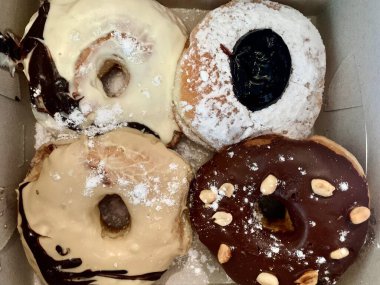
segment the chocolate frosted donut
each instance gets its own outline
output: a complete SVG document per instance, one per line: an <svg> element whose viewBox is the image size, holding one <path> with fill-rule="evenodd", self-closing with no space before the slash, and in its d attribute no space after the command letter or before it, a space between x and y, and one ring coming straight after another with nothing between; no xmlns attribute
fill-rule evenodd
<svg viewBox="0 0 380 285"><path fill-rule="evenodd" d="M187 33L181 21L165 7L152 0L108 0L50 1L45 0L27 26L24 37L19 43L8 34L4 35L0 34L0 65L4 65L13 70L16 63L22 63L29 82L31 99L35 116L40 123L52 130L67 131L67 128L78 131L84 131L92 135L106 132L121 124L125 125L132 122L141 124L157 134L165 144L176 141L175 133L179 130L172 112L172 98L171 94L178 60L183 50L187 37Z"/></svg>
<svg viewBox="0 0 380 285"><path fill-rule="evenodd" d="M303 138L308 136L321 108L325 71L325 49L321 38L317 30L310 21L299 12L287 6L264 0L244 0L242 1L233 1L210 12L191 33L188 48L183 55L178 66L174 93L175 115L178 123L185 134L195 141L209 148L218 150L249 137L272 133L280 134L292 138Z"/></svg>
<svg viewBox="0 0 380 285"><path fill-rule="evenodd" d="M269 135L243 141L239 144L231 146L217 154L199 170L190 187L190 214L192 223L201 240L218 259L229 276L239 284L282 284L286 285L295 284L312 285L321 284L333 284L354 261L365 240L368 227L369 209L369 200L367 184L362 168L352 154L335 143L323 137L315 136L308 140L298 141L278 136Z"/></svg>
<svg viewBox="0 0 380 285"><path fill-rule="evenodd" d="M159 279L168 268L174 258L185 253L190 246L191 236L191 228L186 214L186 199L189 185L192 175L190 168L174 151L169 150L153 136L144 134L132 129L120 129L92 139L83 137L70 144L49 145L39 150L33 161L33 168L19 188L19 230L27 257L33 268L45 283L53 285L86 284L150 284Z"/></svg>

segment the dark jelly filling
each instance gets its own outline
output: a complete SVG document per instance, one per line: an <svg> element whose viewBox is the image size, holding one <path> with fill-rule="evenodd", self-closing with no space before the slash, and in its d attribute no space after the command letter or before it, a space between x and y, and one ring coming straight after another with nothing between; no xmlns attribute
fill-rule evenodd
<svg viewBox="0 0 380 285"><path fill-rule="evenodd" d="M270 29L264 29L260 30L254 30L249 32L240 38L235 45L230 56L230 65L232 76L232 80L234 93L238 100L251 111L257 111L267 107L277 102L281 97L288 83L291 72L291 57L287 46L281 37Z"/></svg>

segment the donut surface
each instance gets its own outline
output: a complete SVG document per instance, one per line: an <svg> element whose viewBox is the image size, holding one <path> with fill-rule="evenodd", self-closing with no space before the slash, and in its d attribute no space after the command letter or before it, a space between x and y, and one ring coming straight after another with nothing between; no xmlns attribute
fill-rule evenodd
<svg viewBox="0 0 380 285"><path fill-rule="evenodd" d="M369 203L367 183L362 168L354 157L347 151L335 143L322 137L313 137L309 140L297 141L278 136L267 135L245 141L229 147L216 155L198 171L190 187L190 211L191 221L201 240L218 259L229 276L239 284L279 284L277 283L261 283L263 278L275 279L281 284L334 284L339 277L355 260L365 240L368 227ZM325 186L318 188L311 185L317 178ZM364 213L356 223L354 215L358 210ZM265 179L271 174L276 180L271 189L270 180ZM335 187L334 191L328 193L328 183ZM328 195L317 191L321 188L325 189ZM224 191L229 188L226 183L232 184L230 190Z"/></svg>
<svg viewBox="0 0 380 285"><path fill-rule="evenodd" d="M153 136L144 134L132 129L120 129L92 139L84 137L70 144L50 145L40 150L35 157L33 168L19 189L19 230L27 257L34 269L45 283L54 285L83 284L150 284L159 279L168 268L174 258L185 253L189 248L191 240L191 229L185 214L187 193L192 174L189 166L173 151L169 150Z"/></svg>
<svg viewBox="0 0 380 285"><path fill-rule="evenodd" d="M48 128L61 130L67 128L95 133L102 133L119 124L130 122L142 124L157 134L166 143L170 142L178 128L172 113L172 90L177 63L185 44L187 36L183 24L166 8L153 0L99 0L95 1L89 0L70 1L52 0L43 3L38 13L33 16L26 29L21 45L25 73L30 82L30 92L34 112L38 121Z"/></svg>
<svg viewBox="0 0 380 285"><path fill-rule="evenodd" d="M270 1L260 0L259 1L245 0L241 1L233 1L210 12L191 33L189 46L181 58L177 72L174 94L174 98L177 121L184 133L197 142L217 150L249 137L270 133L282 134L291 138L302 138L308 136L321 108L325 69L325 49L321 38L317 30L309 20L293 8Z"/></svg>

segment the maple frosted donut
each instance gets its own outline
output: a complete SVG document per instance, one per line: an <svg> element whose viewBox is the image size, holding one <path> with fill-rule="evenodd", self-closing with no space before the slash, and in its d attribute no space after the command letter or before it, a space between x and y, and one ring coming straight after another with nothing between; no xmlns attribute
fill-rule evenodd
<svg viewBox="0 0 380 285"><path fill-rule="evenodd" d="M62 130L66 128L77 130L86 130L91 133L101 133L113 128L117 125L131 122L140 124L154 132L167 144L171 142L178 127L172 114L172 89L178 60L183 51L187 36L184 26L169 10L153 0L90 0L68 1L45 1L26 27L25 35L19 44L21 52L18 61L24 64L24 70L29 81L33 110L38 121L48 128ZM4 38L7 42L14 43L9 36ZM1 51L10 58L8 51Z"/></svg>
<svg viewBox="0 0 380 285"><path fill-rule="evenodd" d="M365 241L368 228L368 219L370 215L368 186L363 170L354 156L342 147L324 137L314 136L307 140L293 140L279 136L266 135L244 141L229 147L217 154L198 171L190 187L190 213L191 221L201 240L218 259L227 273L237 284L248 285L259 284L263 285L272 284L326 285L335 284L337 280L354 261Z"/></svg>
<svg viewBox="0 0 380 285"><path fill-rule="evenodd" d="M92 139L83 137L70 144L49 145L39 150L33 161L33 168L19 188L19 230L27 257L31 265L46 284L150 284L159 279L168 268L175 257L185 254L191 243L191 228L186 214L186 202L189 184L192 177L190 166L177 154L169 149L152 135L143 134L134 129L120 129Z"/></svg>
<svg viewBox="0 0 380 285"><path fill-rule="evenodd" d="M177 73L174 95L176 118L184 133L194 140L213 149L218 149L238 142L247 137L270 133L282 134L291 138L303 138L308 136L321 108L325 69L325 49L321 38L317 30L309 20L293 8L270 1L244 1L233 1L210 12L191 33L189 46L181 58Z"/></svg>

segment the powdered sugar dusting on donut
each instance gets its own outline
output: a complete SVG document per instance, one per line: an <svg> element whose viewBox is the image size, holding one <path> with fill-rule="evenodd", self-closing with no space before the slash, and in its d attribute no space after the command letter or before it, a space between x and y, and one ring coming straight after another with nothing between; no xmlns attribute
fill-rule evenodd
<svg viewBox="0 0 380 285"><path fill-rule="evenodd" d="M240 141L249 136L273 132L283 134L295 138L301 138L307 136L320 110L325 68L325 50L319 33L309 20L297 11L286 6L280 5L274 9L269 8L268 1L262 1L254 2L245 0L243 1L234 1L209 13L205 20L195 29L191 36L190 47L183 57L181 62L182 72L186 71L190 86L195 86L195 90L185 90L195 97L195 110L186 110L182 107L187 105L181 102L187 100L180 99L181 104L177 104L177 110L181 116L191 128L196 133L211 146L217 149ZM291 55L293 68L288 87L279 102L259 111L251 112L234 97L228 56L221 49L221 44L231 51L238 39L251 30L270 28L282 37L289 49Z"/></svg>

